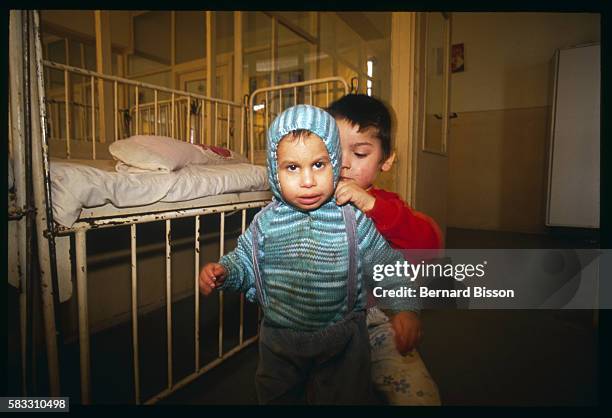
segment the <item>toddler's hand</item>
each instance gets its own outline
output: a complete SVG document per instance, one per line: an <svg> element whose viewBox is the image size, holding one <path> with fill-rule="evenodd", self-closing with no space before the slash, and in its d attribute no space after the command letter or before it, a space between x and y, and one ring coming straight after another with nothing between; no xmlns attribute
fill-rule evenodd
<svg viewBox="0 0 612 418"><path fill-rule="evenodd" d="M399 353L404 355L414 349L419 341L422 335L420 319L416 313L408 311L403 311L391 316L390 321L395 334L395 343Z"/></svg>
<svg viewBox="0 0 612 418"><path fill-rule="evenodd" d="M207 263L202 269L199 275L199 286L200 290L204 295L208 296L215 288L223 284L227 275L227 272L224 266L218 263Z"/></svg>
<svg viewBox="0 0 612 418"><path fill-rule="evenodd" d="M342 205L351 202L359 209L363 212L367 212L373 209L376 199L352 180L341 180L338 184L335 194L337 204Z"/></svg>

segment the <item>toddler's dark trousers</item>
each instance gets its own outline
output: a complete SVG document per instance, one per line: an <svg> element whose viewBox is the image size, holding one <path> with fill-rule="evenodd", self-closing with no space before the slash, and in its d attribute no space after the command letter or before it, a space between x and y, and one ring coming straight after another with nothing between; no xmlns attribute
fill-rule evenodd
<svg viewBox="0 0 612 418"><path fill-rule="evenodd" d="M259 363L256 375L256 389L260 404L338 404L343 405L370 404L375 402L373 391L370 363L370 346L364 312L351 312L343 320L324 329L311 332L299 331L275 327L263 321L260 329L259 346Z"/></svg>

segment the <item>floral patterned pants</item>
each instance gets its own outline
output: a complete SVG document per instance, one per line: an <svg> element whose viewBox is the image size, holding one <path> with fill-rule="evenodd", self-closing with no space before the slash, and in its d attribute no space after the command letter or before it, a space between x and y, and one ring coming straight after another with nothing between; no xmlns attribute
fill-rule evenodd
<svg viewBox="0 0 612 418"><path fill-rule="evenodd" d="M436 406L441 404L438 389L416 349L403 356L396 349L394 339L394 332L388 318L380 309L374 307L367 310L367 323L371 348L371 360L372 376L375 389L383 397L387 404L394 405L425 405Z"/></svg>

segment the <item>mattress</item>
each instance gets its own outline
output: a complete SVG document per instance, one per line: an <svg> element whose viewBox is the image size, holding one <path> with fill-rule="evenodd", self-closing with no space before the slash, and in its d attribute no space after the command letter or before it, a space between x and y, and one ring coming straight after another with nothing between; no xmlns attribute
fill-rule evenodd
<svg viewBox="0 0 612 418"><path fill-rule="evenodd" d="M267 175L265 167L244 163L220 165L191 165L170 173L127 173L115 171L116 160L68 160L52 159L50 164L53 211L55 221L66 227L71 227L79 217L83 208L90 208L110 204L118 208L137 207L150 205L160 202L181 202L208 196L239 192L262 191L268 189Z"/></svg>

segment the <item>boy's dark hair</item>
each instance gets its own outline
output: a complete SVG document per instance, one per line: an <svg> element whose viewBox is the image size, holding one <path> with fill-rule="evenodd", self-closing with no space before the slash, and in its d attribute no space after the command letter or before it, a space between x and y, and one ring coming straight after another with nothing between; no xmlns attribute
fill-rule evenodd
<svg viewBox="0 0 612 418"><path fill-rule="evenodd" d="M375 135L380 141L383 152L383 159L389 158L391 151L391 115L389 110L383 102L373 97L363 94L348 94L333 102L326 110L336 119L346 120L353 126L358 126L358 132L362 132L370 128L374 128L376 132Z"/></svg>

